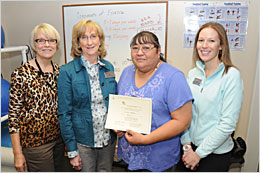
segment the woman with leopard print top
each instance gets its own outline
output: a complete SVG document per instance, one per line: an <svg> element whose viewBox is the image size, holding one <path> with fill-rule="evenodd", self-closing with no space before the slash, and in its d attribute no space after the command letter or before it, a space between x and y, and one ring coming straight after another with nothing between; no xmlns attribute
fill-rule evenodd
<svg viewBox="0 0 260 173"><path fill-rule="evenodd" d="M60 67L57 64L53 64L52 59L59 47L60 41L60 37L58 32L53 26L46 23L43 23L36 26L32 32L31 39L31 46L35 53L36 58L20 66L12 73L11 78L9 109L8 117L9 121L9 131L11 138L14 156L14 166L18 172L25 172L26 170L34 172L43 172L70 171L68 159L64 155L65 147L61 137L58 118L57 115L57 87L56 85Z"/></svg>

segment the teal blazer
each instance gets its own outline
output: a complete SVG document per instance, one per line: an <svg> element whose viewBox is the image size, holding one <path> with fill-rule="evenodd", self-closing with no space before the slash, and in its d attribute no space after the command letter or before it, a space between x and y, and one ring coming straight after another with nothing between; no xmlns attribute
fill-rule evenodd
<svg viewBox="0 0 260 173"><path fill-rule="evenodd" d="M68 153L69 152L78 150L77 143L83 144L89 146L94 147L94 137L92 116L91 105L91 93L90 80L86 69L80 57L79 57L66 64L61 66L58 79L58 113L61 132L62 137L66 145ZM108 110L109 98L109 94L116 94L116 86L117 84L115 78L113 65L109 62L105 60L100 61L106 65L99 67L99 75L100 85L102 92L103 97ZM116 138L116 134L111 130L111 141L113 142Z"/></svg>

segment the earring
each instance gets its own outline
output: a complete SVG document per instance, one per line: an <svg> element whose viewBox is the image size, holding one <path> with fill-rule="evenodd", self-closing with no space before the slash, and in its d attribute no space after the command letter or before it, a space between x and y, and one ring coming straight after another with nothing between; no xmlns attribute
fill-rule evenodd
<svg viewBox="0 0 260 173"><path fill-rule="evenodd" d="M133 66L133 70L135 73L136 69L136 66L134 64Z"/></svg>

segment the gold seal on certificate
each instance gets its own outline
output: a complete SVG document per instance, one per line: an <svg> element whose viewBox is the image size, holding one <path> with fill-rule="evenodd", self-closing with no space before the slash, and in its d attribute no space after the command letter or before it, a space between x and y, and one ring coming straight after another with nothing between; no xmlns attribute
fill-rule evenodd
<svg viewBox="0 0 260 173"><path fill-rule="evenodd" d="M149 134L151 130L152 110L152 99L146 98L134 97L118 95L114 95L110 94L109 99L109 104L107 117L106 121L105 128L109 129L113 129L117 130L126 131L127 129L144 134Z"/></svg>

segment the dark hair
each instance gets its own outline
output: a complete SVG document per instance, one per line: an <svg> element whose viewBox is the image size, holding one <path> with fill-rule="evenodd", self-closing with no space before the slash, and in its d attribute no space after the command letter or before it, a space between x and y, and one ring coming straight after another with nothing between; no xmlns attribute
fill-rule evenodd
<svg viewBox="0 0 260 173"><path fill-rule="evenodd" d="M220 45L222 48L222 50L220 50L218 56L219 60L223 62L225 66L225 70L224 73L227 73L230 66L231 67L235 67L232 63L230 56L230 52L228 40L226 32L224 27L220 24L216 22L210 22L201 26L196 35L194 43L193 54L193 62L195 66L196 61L201 60L198 53L197 48L197 42L199 38L199 35L202 30L206 28L211 28L215 30L218 34L219 39L220 41Z"/></svg>
<svg viewBox="0 0 260 173"><path fill-rule="evenodd" d="M130 42L130 47L134 46L132 45L137 45L137 42L141 44L153 44L156 49L157 47L157 50L161 47L159 41L158 37L153 33L148 31L142 31L138 33L132 38L131 44ZM166 62L164 58L164 56L162 52L160 55L160 60L164 61L165 62Z"/></svg>

